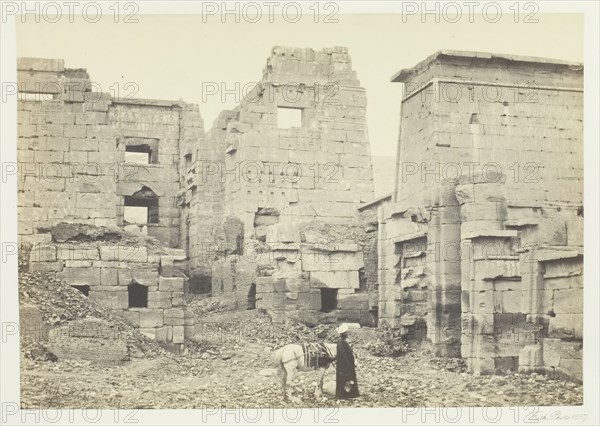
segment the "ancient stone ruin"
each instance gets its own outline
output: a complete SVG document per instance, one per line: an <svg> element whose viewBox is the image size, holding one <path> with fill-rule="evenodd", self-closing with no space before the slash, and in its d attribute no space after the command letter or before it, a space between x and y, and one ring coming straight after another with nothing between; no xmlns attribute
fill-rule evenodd
<svg viewBox="0 0 600 426"><path fill-rule="evenodd" d="M52 273L125 318L153 339L178 347L193 333L193 316L185 309L185 294L229 295L239 309L264 308L275 321L297 320L307 323L350 321L373 327L384 320L410 340L432 342L440 355L465 358L471 371L487 373L499 370L550 371L581 378L583 276L582 65L550 60L461 52L440 52L391 79L404 85L394 193L374 201L365 95L345 47L319 50L274 47L259 82L233 111L223 111L206 133L198 106L183 102L124 98L96 92L86 69L66 69L62 60L23 58L18 61L20 98L18 103L19 237L32 270Z"/></svg>
<svg viewBox="0 0 600 426"><path fill-rule="evenodd" d="M583 282L583 142L582 138L583 70L581 65L545 59L459 52L439 52L413 67L399 72L391 80L405 84L398 146L396 190L390 196L364 207L363 211L378 208L379 318L402 330L408 338L432 341L441 355L463 357L472 371L484 373L507 369L525 371L557 371L581 378Z"/></svg>

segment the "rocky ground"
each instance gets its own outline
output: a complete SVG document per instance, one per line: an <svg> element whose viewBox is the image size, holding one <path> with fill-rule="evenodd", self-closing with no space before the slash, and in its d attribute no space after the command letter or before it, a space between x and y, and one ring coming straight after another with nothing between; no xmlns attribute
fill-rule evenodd
<svg viewBox="0 0 600 426"><path fill-rule="evenodd" d="M436 358L425 347L395 358L374 356L365 348L377 339L378 331L366 328L352 331L351 337L360 365L357 371L361 397L351 401L338 401L328 396L318 400L312 396L319 373L311 372L297 374L292 389L297 401L283 403L280 382L271 353L283 344L310 341L335 341L336 337L333 324L311 329L300 324L273 325L267 315L258 311L230 311L226 300L204 299L191 304L197 317L196 336L188 342L183 354L176 355L165 350L139 333L120 318L111 315L68 286L39 275L21 274L20 295L22 304L36 307L46 325L57 326L79 318L98 317L123 329L122 335L135 345L131 360L121 365L103 365L96 362L54 359L30 336L22 336L21 377L22 408L171 408L246 407L250 408L315 407L480 406L578 405L583 403L583 386L574 383L551 379L541 375L521 375L510 372L502 376L477 376L466 373L461 360ZM326 388L332 388L336 373L331 367L325 376Z"/></svg>

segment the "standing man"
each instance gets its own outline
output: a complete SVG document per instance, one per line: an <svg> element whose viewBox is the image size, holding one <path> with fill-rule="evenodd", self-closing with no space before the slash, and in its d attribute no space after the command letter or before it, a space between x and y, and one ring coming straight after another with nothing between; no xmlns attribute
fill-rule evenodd
<svg viewBox="0 0 600 426"><path fill-rule="evenodd" d="M337 344L336 369L336 399L344 399L355 398L359 396L355 367L355 357L347 341L348 333L348 328L346 324L343 324L337 328L340 338Z"/></svg>

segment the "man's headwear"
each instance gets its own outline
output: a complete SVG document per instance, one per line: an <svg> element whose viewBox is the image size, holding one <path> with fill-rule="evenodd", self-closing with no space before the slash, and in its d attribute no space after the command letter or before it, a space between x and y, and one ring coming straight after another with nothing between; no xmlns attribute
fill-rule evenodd
<svg viewBox="0 0 600 426"><path fill-rule="evenodd" d="M339 335L340 334L347 333L348 331L348 326L346 324L342 324L338 327L337 331Z"/></svg>

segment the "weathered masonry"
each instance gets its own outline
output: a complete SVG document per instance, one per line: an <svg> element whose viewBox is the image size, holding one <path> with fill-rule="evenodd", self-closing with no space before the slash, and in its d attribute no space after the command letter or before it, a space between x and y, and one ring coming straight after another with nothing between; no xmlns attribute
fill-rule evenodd
<svg viewBox="0 0 600 426"><path fill-rule="evenodd" d="M206 145L217 151L211 156L201 156L190 164L183 210L188 231L191 284L203 288L210 281L213 294L231 293L242 307L249 298L256 297L256 307L268 309L277 320L292 318L310 323L348 319L370 323L368 290L376 281L376 271L365 268L364 254L375 251L356 210L359 206L373 197L370 151L366 119L366 91L360 85L346 49L341 47L320 50L274 47L263 71L263 78L234 111L223 111L206 137ZM220 225L212 229L204 225L216 216L221 216ZM206 210L214 199L223 200L223 204L212 203L212 210ZM201 205L205 212L196 211Z"/></svg>
<svg viewBox="0 0 600 426"><path fill-rule="evenodd" d="M223 111L206 134L197 106L181 102L117 98L93 90L86 70L65 68L61 60L25 58L17 62L21 97L18 103L19 235L22 244L30 246L30 269L52 273L122 315L151 337L178 346L193 332L193 317L185 310L184 293L229 294L238 308L266 308L277 322L294 319L311 324L349 320L372 326L379 319L400 330L408 340L432 342L440 355L466 358L470 371L488 373L500 370L543 371L582 378L583 230L582 65L552 60L465 52L439 52L414 67L400 71L392 80L404 84L394 193L374 201L365 96L345 47L319 50L274 47L263 71L263 78L233 111Z"/></svg>
<svg viewBox="0 0 600 426"><path fill-rule="evenodd" d="M392 195L362 208L378 211L379 318L402 330L407 338L432 341L441 355L464 357L471 371L486 373L499 370L550 371L582 379L583 238L583 144L582 139L583 65L545 59L462 52L442 51L411 68L398 72L391 81L404 83L398 146L396 188Z"/></svg>
<svg viewBox="0 0 600 426"><path fill-rule="evenodd" d="M376 255L374 233L367 234L356 208L373 197L372 178L366 116L366 94L355 75L346 48L314 50L274 47L263 73L263 79L234 111L224 111L207 134L197 106L178 101L120 98L91 90L95 87L86 70L65 68L62 60L23 58L17 61L20 97L18 102L19 232L21 243L32 246L29 269L57 273L62 279L127 318L147 334L167 343L181 344L193 325L183 305L184 290L193 293L231 294L237 305L245 308L250 297L256 306L271 311L277 321L294 318L309 322L349 319L370 323L369 308L376 304L376 294L367 290L375 288L376 268L365 266L364 255L371 259Z"/></svg>
<svg viewBox="0 0 600 426"><path fill-rule="evenodd" d="M183 343L184 335L193 333L193 319L185 310L183 298L185 280L186 254L179 246L179 212L177 201L183 169L180 159L203 139L204 132L197 106L177 102L114 98L108 94L91 91L92 83L85 69L66 69L62 60L24 58L18 61L19 98L18 105L18 158L20 174L18 189L19 224L18 229L21 244L34 246L30 253L30 269L34 271L53 272L91 298L122 314L149 336L177 346Z"/></svg>

